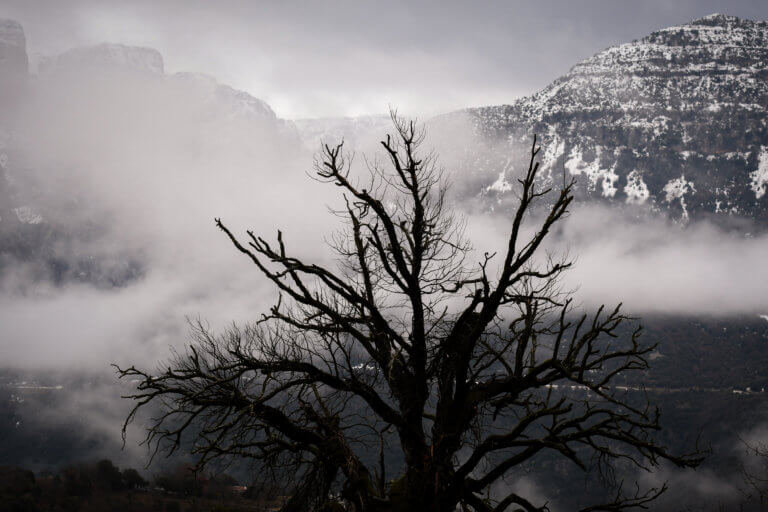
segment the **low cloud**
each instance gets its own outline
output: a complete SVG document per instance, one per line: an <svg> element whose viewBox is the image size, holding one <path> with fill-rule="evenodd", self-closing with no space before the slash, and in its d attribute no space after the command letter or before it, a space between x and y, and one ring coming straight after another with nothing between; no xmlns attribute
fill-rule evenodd
<svg viewBox="0 0 768 512"><path fill-rule="evenodd" d="M185 342L186 316L207 318L214 326L256 318L272 297L252 267L213 224L217 216L239 235L249 228L269 239L283 228L288 246L295 254L324 256L323 241L335 219L325 208L328 190L305 176L312 165L311 154L300 149L292 128L269 116L249 116L222 107L206 79L179 80L176 76L83 72L39 78L30 88L13 126L9 170L19 201L26 201L43 217L49 229L67 242L66 256L100 262L136 261L138 277L111 288L79 283L55 283L35 278L31 262L19 261L5 267L0 288L0 324L4 325L0 357L6 365L104 368L113 361L151 362L170 345ZM61 244L52 243L50 250L58 257Z"/></svg>
<svg viewBox="0 0 768 512"><path fill-rule="evenodd" d="M10 164L17 186L52 226L68 234L90 225L88 236L75 239L73 253L118 261L126 256L137 259L143 271L117 288L32 279L28 266L20 262L6 273L0 287L0 359L5 365L36 369L110 372L109 363L151 366L168 354L169 346L188 342L187 317L201 318L215 328L256 319L275 298L274 290L214 226L213 217L220 217L239 234L250 228L270 239L282 228L289 250L302 257L328 263L331 256L323 238L340 226L326 206L338 202L338 189L317 183L305 175L312 168L312 154L304 150L289 125L222 112L208 89L166 76L126 76L96 73L64 77L40 77L19 109ZM748 237L704 221L683 227L646 214L640 221L632 210L578 205L553 235L548 250L573 254L577 261L563 283L586 306L624 301L631 313L690 313L713 314L768 313L767 272L768 237L762 234ZM466 229L478 255L503 248L510 226L510 217L472 212ZM114 388L104 387L86 399L67 403L78 414L93 416L92 427L118 436L122 408L103 410L99 404L116 399ZM539 493L530 481L520 481L521 491ZM66 409L46 419L65 423ZM462 191L469 189L461 176L452 176ZM448 154L442 162L450 171L453 156ZM466 140L461 130L452 136Z"/></svg>
<svg viewBox="0 0 768 512"><path fill-rule="evenodd" d="M750 235L740 231L731 231L708 221L697 222L684 227L657 216L636 220L630 211L597 206L577 208L563 224L560 239L576 257L576 265L567 277L567 284L578 288L578 296L589 305L623 301L629 310L644 313L733 315L768 313L768 296L764 285L768 280L768 267L764 263L768 248L768 234Z"/></svg>
<svg viewBox="0 0 768 512"><path fill-rule="evenodd" d="M562 285L564 290L573 290L576 302L590 308L622 302L628 311L638 314L649 313L720 315L766 314L768 310L768 296L764 283L768 282L768 267L764 263L768 248L768 235L755 230L745 233L744 226L734 230L706 220L684 226L673 222L659 214L613 206L590 205L577 203L551 234L545 249L549 254L569 258L575 264L563 276ZM502 254L511 229L512 215L477 214L469 218L469 232L478 255L485 252ZM536 219L528 221L526 235L530 236L536 226Z"/></svg>
<svg viewBox="0 0 768 512"><path fill-rule="evenodd" d="M137 257L143 267L141 277L118 288L28 281L28 273L21 264L5 276L0 297L0 318L4 333L0 354L6 364L45 367L104 366L113 361L153 362L171 345L186 342L186 317L200 317L217 326L253 320L274 300L274 291L213 225L213 218L219 216L239 234L249 227L268 238L283 229L289 249L304 257L331 261L324 237L340 226L326 206L338 202L337 190L307 178L312 153L302 149L294 134L277 135L273 123L223 114L204 88L166 76L85 75L42 78L22 110L14 136L20 151L17 166L48 221L69 231L90 223L99 226L98 235L80 243L73 252L109 259ZM576 266L565 275L564 288L576 290L576 300L589 307L623 301L632 313L737 314L768 314L768 298L763 285L768 279L763 255L768 254L768 235L746 236L705 221L682 227L663 218L609 206L577 205L552 236L547 250L574 255ZM508 215L469 213L467 232L479 256L484 252L502 251L512 222ZM381 134L369 134L360 146L367 154ZM467 141L468 134L459 130L441 136ZM453 155L447 154L441 163L450 171ZM459 189L465 186L462 176L451 176ZM355 163L365 165L360 154Z"/></svg>

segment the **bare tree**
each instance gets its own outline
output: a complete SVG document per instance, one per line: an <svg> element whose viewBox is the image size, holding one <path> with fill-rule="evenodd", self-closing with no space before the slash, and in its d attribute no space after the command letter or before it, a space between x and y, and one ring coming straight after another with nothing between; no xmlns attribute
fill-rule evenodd
<svg viewBox="0 0 768 512"><path fill-rule="evenodd" d="M747 503L756 503L762 506L768 505L768 445L765 441L753 439L748 440L740 439L746 451L744 460L740 465L740 472L743 480L740 490L744 496Z"/></svg>
<svg viewBox="0 0 768 512"><path fill-rule="evenodd" d="M545 511L548 506L512 492L489 492L518 468L546 452L558 454L585 470L596 465L608 475L617 460L648 469L665 460L683 468L700 462L695 456L673 456L652 437L660 427L656 408L635 405L613 383L619 374L646 369L650 347L639 344L640 328L623 337L620 328L629 318L616 309L600 308L592 317L574 311L571 297L559 290L558 279L571 263L541 256L544 239L569 210L573 182L556 191L539 186L536 139L527 170L519 181L519 203L503 255L487 254L474 266L462 222L451 214L442 173L433 156L418 153L424 132L393 115L396 134L382 141L387 167L369 162L365 183L353 178L350 159L341 145L325 145L315 165L317 178L342 189L345 227L330 244L339 255L339 266L331 269L291 256L280 231L275 244L250 232L242 240L217 219L215 224L279 291L277 303L258 323L215 335L198 323L193 345L156 371L117 369L122 377L138 379L135 406L126 425L145 404L160 403L163 411L148 428L147 442L156 450L180 449L184 432L192 432L201 465L221 457L243 456L278 474L289 475L297 484L284 510L317 510L330 505L356 511L414 510ZM625 494L620 488L613 500L583 510L618 510L644 506L664 491L663 487ZM387 469L396 466L399 458L402 470L388 478ZM531 235L523 224L536 223Z"/></svg>

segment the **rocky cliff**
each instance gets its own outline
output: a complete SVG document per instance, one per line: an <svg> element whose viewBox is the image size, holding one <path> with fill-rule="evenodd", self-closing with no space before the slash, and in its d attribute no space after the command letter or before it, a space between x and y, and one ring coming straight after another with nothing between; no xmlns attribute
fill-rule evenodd
<svg viewBox="0 0 768 512"><path fill-rule="evenodd" d="M768 215L768 24L717 14L682 25L659 30L642 39L606 49L574 66L570 71L539 92L508 105L472 109L446 116L443 120L467 115L476 133L519 150L529 144L532 133L540 134L545 172L550 180L559 179L563 172L578 179L581 197L623 204L646 205L653 209L668 211L673 218L684 221L694 216L744 216L765 221ZM482 192L494 206L505 204L516 162L503 174L504 155L489 160L487 155L474 154L465 161L466 168L479 175Z"/></svg>

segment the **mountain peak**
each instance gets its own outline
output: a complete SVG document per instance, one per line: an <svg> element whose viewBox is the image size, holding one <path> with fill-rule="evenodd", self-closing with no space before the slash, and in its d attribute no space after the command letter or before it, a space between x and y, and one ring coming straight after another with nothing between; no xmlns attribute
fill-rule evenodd
<svg viewBox="0 0 768 512"><path fill-rule="evenodd" d="M754 48L761 53L765 50L768 39L768 22L743 19L733 16L721 14L713 14L695 20L683 25L673 26L656 31L639 41L640 44L653 44L671 47L697 46L709 48L720 46L725 52L729 48Z"/></svg>
<svg viewBox="0 0 768 512"><path fill-rule="evenodd" d="M737 22L741 21L741 19L735 16L728 15L721 13L713 13L692 21L690 24L695 25L722 24L728 23Z"/></svg>
<svg viewBox="0 0 768 512"><path fill-rule="evenodd" d="M762 23L747 19L743 19L735 16L718 13L714 13L691 21L688 25L693 26L707 26L729 28L735 26L753 26Z"/></svg>

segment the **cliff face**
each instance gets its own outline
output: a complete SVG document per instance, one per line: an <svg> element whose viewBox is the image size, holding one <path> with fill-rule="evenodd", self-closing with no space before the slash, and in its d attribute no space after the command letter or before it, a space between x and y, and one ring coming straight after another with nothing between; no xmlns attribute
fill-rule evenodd
<svg viewBox="0 0 768 512"><path fill-rule="evenodd" d="M539 92L509 105L472 109L445 117L467 116L477 133L498 142L508 143L518 150L530 143L531 134L539 134L543 152L544 168L550 179L559 179L563 171L578 178L580 197L611 202L648 205L653 209L668 211L673 218L683 220L702 215L736 215L768 221L768 24L721 15L713 15L679 26L659 30L638 41L611 47L574 66L570 71ZM482 191L496 207L504 205L508 196L507 176L497 174L506 155L490 159L476 155L465 161L468 170L485 177L479 178Z"/></svg>

